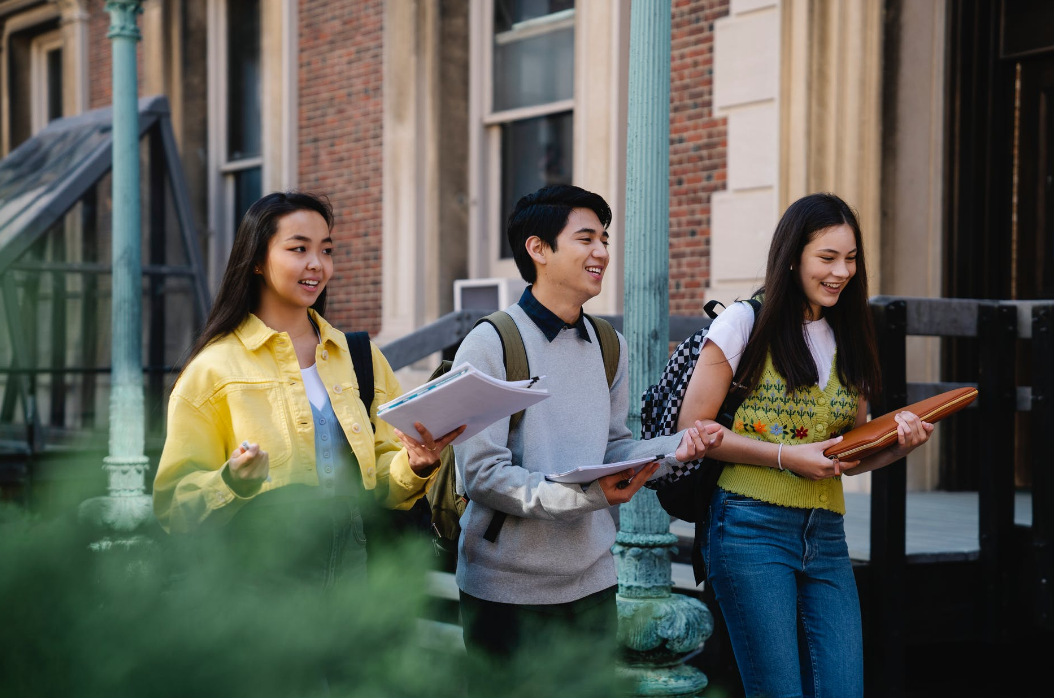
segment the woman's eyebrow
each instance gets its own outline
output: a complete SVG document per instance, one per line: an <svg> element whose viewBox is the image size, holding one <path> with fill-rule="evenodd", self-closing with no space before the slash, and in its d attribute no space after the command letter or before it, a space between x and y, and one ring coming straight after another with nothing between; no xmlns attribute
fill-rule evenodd
<svg viewBox="0 0 1054 698"><path fill-rule="evenodd" d="M312 238L303 235L295 234L287 237L287 242L295 241L304 242L313 242ZM334 243L332 237L327 237L323 239L322 238L321 243L328 244Z"/></svg>
<svg viewBox="0 0 1054 698"><path fill-rule="evenodd" d="M834 254L840 254L839 250L829 248L825 248L817 251L819 253L825 253L823 252ZM853 254L857 252L857 248L853 248L853 249L845 254Z"/></svg>

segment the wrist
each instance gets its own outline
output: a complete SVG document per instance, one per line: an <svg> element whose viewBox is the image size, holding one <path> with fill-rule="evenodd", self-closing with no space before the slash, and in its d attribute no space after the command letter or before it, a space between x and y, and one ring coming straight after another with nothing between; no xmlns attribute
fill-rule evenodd
<svg viewBox="0 0 1054 698"><path fill-rule="evenodd" d="M254 481L252 482L236 477L230 469L229 463L226 463L221 471L221 478L231 491L236 495L243 498L247 498L257 493L261 486L263 481Z"/></svg>

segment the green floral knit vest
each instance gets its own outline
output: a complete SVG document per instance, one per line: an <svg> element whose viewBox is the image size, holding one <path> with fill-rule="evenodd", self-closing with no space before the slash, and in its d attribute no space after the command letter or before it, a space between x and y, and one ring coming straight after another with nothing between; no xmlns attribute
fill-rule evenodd
<svg viewBox="0 0 1054 698"><path fill-rule="evenodd" d="M770 354L767 358L759 385L744 401L735 414L734 433L758 440L790 446L823 441L849 431L855 423L859 391L841 385L833 360L825 390L815 385L791 395L787 394L786 382L774 366ZM777 468L742 464L726 464L717 484L727 491L781 506L801 508L822 508L841 514L846 513L841 477L815 481L800 477L788 470L781 471Z"/></svg>

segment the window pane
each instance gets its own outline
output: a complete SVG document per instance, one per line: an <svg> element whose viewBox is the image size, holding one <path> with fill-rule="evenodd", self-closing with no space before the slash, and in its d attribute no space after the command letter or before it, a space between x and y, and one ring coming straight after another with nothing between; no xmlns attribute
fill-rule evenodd
<svg viewBox="0 0 1054 698"><path fill-rule="evenodd" d="M235 172L230 175L234 180L234 218L232 230L236 230L243 216L249 207L262 196L262 168L256 167Z"/></svg>
<svg viewBox="0 0 1054 698"><path fill-rule="evenodd" d="M494 54L494 111L498 111L547 103L573 98L574 36L572 27L527 38L511 41L503 45L496 44Z"/></svg>
<svg viewBox="0 0 1054 698"><path fill-rule="evenodd" d="M261 151L261 45L260 0L227 0L227 15L228 89L227 100L228 122L227 126L228 146L228 160L259 156Z"/></svg>
<svg viewBox="0 0 1054 698"><path fill-rule="evenodd" d="M521 197L549 184L572 183L572 112L558 114L509 123L502 126L502 171L501 228L499 232L502 258L512 258L512 251L505 234L505 225L514 206Z"/></svg>
<svg viewBox="0 0 1054 698"><path fill-rule="evenodd" d="M47 122L62 117L62 96L63 92L62 77L62 53L61 48L47 52L46 57L47 79Z"/></svg>
<svg viewBox="0 0 1054 698"><path fill-rule="evenodd" d="M563 11L573 9L574 3L569 0L495 0L495 28L493 90L493 110L498 111L553 102L573 98L574 42L573 15Z"/></svg>
<svg viewBox="0 0 1054 698"><path fill-rule="evenodd" d="M495 0L494 7L495 33L508 31L516 25L529 20L535 19L574 8L575 4L574 0Z"/></svg>

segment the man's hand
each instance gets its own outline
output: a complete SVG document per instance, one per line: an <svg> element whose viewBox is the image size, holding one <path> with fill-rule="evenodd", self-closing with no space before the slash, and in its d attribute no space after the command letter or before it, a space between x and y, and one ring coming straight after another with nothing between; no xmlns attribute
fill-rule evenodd
<svg viewBox="0 0 1054 698"><path fill-rule="evenodd" d="M260 450L259 444L244 442L235 449L227 463L222 476L229 487L237 494L242 497L247 497L256 493L262 484L269 476L269 457L267 452Z"/></svg>
<svg viewBox="0 0 1054 698"><path fill-rule="evenodd" d="M718 424L714 423L707 425L700 421L696 421L695 426L687 428L680 444L675 452L675 456L678 461L684 463L700 459L705 456L707 448L719 446L723 439L723 428Z"/></svg>
<svg viewBox="0 0 1054 698"><path fill-rule="evenodd" d="M634 475L632 468L624 471L603 477L598 480L609 504L613 505L627 503L651 476L657 471L660 466L658 460L645 465Z"/></svg>

